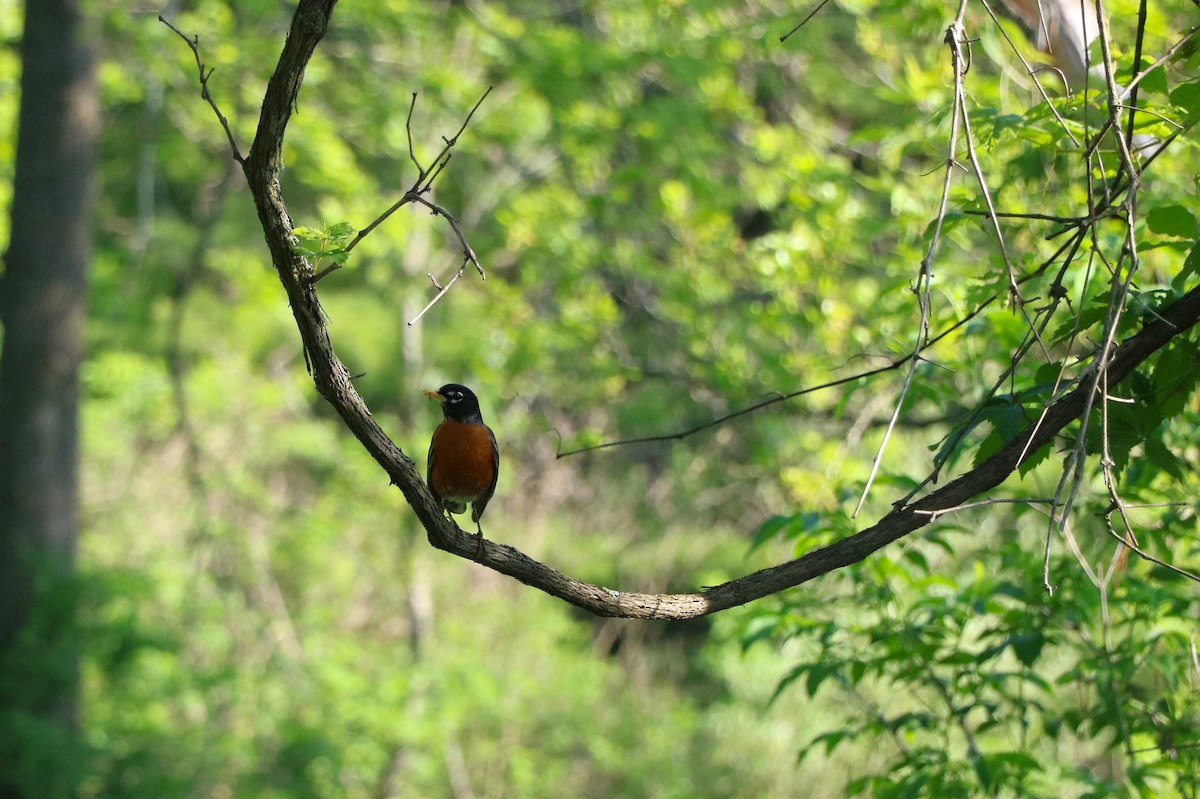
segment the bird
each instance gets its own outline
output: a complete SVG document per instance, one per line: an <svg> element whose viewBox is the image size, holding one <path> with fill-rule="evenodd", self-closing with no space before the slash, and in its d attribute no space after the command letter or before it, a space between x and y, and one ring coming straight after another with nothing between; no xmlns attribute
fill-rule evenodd
<svg viewBox="0 0 1200 799"><path fill-rule="evenodd" d="M423 393L441 404L444 417L432 435L427 461L427 483L432 493L443 509L453 514L463 514L470 502L472 520L477 526L477 553L482 551L483 535L480 520L496 488L499 469L499 451L495 433L483 422L477 396L464 385L452 383Z"/></svg>

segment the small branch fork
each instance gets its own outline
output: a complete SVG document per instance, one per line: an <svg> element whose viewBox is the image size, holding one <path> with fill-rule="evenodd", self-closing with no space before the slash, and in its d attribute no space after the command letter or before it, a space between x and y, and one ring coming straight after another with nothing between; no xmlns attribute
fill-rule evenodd
<svg viewBox="0 0 1200 799"><path fill-rule="evenodd" d="M190 48L194 56L198 71L202 97L212 109L219 121L226 135L235 161L244 166L245 160L240 152L228 121L216 104L209 90L208 81L215 68L207 68L201 59L198 41L198 36L188 37L160 14L157 19L180 37Z"/></svg>
<svg viewBox="0 0 1200 799"><path fill-rule="evenodd" d="M418 94L413 93L405 124L409 156L417 171L417 177L403 196L356 235L346 247L347 254L403 205L416 204L426 207L432 215L445 218L462 248L463 261L455 275L442 287L432 273L427 275L432 284L439 292L407 325L412 326L447 293L451 286L462 276L468 265L473 265L482 279L486 279L485 272L475 252L468 242L457 219L443 207L427 197L435 181L448 165L452 155L452 151L478 109L493 89L490 85L467 115L457 132L450 138L443 137L443 146L428 167L423 167L415 154L411 124ZM332 264L311 278L314 284L336 269L340 268L341 264Z"/></svg>
<svg viewBox="0 0 1200 799"><path fill-rule="evenodd" d="M904 499L873 526L791 561L691 593L655 594L624 592L577 580L531 558L512 547L484 540L481 548L474 534L462 531L441 509L420 477L416 464L385 435L351 382L350 375L333 350L326 322L302 257L292 251L292 224L283 200L279 179L283 138L299 89L304 69L325 32L336 0L300 0L275 72L267 87L254 144L242 164L276 270L287 294L317 389L404 495L434 547L477 562L600 616L669 619L693 618L737 606L795 586L857 561L926 525L939 514L959 508L1000 484L1015 470L1024 454L1049 445L1065 427L1077 421L1094 396L1096 383L1087 376L1104 370L1107 383L1115 384L1178 335L1184 334L1200 320L1200 285L1193 288L1173 305L1159 309L1138 333L1111 348L1109 359L1094 361L1072 390L1049 405L1039 422L1029 426L991 456L956 479L910 504Z"/></svg>
<svg viewBox="0 0 1200 799"><path fill-rule="evenodd" d="M449 163L453 149L474 115L494 87L489 86L467 115L457 133L451 138L443 138L444 146L431 163L429 168L422 167L415 154L412 135L411 122L418 94L413 93L405 125L410 159L418 171L416 180L401 198L355 236L346 248L347 253L352 251L357 244L402 206L411 203L419 203L429 208L434 215L441 215L447 219L463 247L466 260L475 265L480 275L484 277L484 271L473 251L467 244L456 219L444 209L424 197L431 189L433 183Z"/></svg>
<svg viewBox="0 0 1200 799"><path fill-rule="evenodd" d="M986 0L980 0L983 6L995 25L1034 83L1037 90L1064 132L1075 147L1079 147L1079 142L1072 133L1056 107L1049 97L1037 75L1037 70L1033 69L1015 44L1005 28L1000 23L995 13ZM1050 68L1059 75L1065 87L1068 83L1058 68ZM1040 21L1042 26L1044 35L1049 39L1049 33L1045 29L1045 22L1044 18Z"/></svg>
<svg viewBox="0 0 1200 799"><path fill-rule="evenodd" d="M892 414L872 463L870 471L852 515L856 519L865 503L883 460L883 456L899 418L906 398L921 360L921 354L929 342L930 292L933 260L939 244L947 210L954 169L963 167L954 159L961 123L967 124L962 87L963 79L969 68L969 50L965 57L962 46L964 37L963 20L968 0L961 0L956 18L946 32L944 41L950 48L955 90L951 119L949 151L945 166L942 192L932 237L925 256L922 260L913 290L918 299L919 316L916 339L904 380Z"/></svg>

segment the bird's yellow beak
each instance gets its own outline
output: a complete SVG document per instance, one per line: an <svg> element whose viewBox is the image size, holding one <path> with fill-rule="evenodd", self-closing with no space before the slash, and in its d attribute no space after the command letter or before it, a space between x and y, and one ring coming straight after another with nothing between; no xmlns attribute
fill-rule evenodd
<svg viewBox="0 0 1200 799"><path fill-rule="evenodd" d="M428 397L432 399L436 400L440 403L445 404L446 398L435 390L425 390L423 393Z"/></svg>

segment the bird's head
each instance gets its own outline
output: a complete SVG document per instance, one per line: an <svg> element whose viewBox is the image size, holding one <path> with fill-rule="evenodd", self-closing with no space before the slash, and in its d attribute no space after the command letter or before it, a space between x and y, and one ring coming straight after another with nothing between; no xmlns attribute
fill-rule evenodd
<svg viewBox="0 0 1200 799"><path fill-rule="evenodd" d="M482 422L481 414L477 397L470 389L462 385L453 383L444 385L436 391L428 390L424 392L427 396L438 401L441 405L445 418L462 422Z"/></svg>

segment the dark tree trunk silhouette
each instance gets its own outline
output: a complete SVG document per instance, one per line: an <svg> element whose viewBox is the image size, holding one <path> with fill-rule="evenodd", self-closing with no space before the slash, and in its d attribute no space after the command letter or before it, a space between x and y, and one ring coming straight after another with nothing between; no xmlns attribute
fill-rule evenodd
<svg viewBox="0 0 1200 799"><path fill-rule="evenodd" d="M21 96L11 216L11 234L0 291L0 322L3 326L0 372L0 712L10 718L0 735L8 738L0 753L0 798L69 793L61 775L47 773L40 788L30 784L33 757L13 735L11 719L17 713L54 737L69 734L75 723L76 669L70 592L61 590L71 577L78 526L77 475L78 380L88 267L91 254L95 148L99 124L95 56L78 0L28 0L22 46ZM20 758L19 770L4 762L7 757Z"/></svg>

